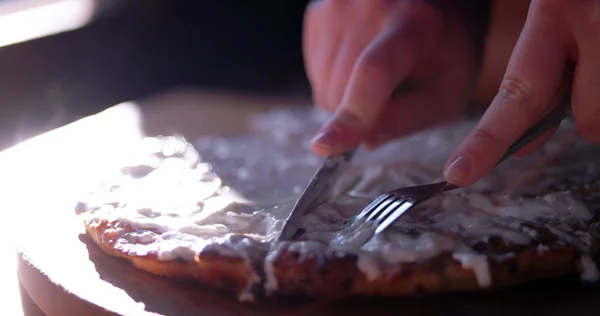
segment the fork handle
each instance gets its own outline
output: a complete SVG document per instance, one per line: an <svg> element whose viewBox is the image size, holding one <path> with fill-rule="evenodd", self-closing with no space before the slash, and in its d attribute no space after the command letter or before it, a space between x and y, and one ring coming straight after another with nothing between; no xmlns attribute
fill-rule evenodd
<svg viewBox="0 0 600 316"><path fill-rule="evenodd" d="M498 165L535 139L552 128L560 124L562 120L571 115L571 103L569 102L561 106L556 108L542 119L538 123L527 130L520 138L515 141L496 165Z"/></svg>
<svg viewBox="0 0 600 316"><path fill-rule="evenodd" d="M535 139L554 127L558 125L567 117L571 115L571 103L569 101L563 105L556 108L543 118L536 124L530 128L518 139L511 145L505 154L496 165L498 165ZM447 191L459 188L458 186L448 183L443 187L442 191Z"/></svg>

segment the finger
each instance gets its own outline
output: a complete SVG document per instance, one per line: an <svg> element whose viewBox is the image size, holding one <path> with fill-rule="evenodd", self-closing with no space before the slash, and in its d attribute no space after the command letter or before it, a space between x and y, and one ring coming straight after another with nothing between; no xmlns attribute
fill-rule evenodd
<svg viewBox="0 0 600 316"><path fill-rule="evenodd" d="M328 155L355 147L361 143L367 135L372 126L376 122L389 100L393 90L400 81L407 77L421 55L434 43L433 38L432 25L423 26L426 19L432 20L424 13L407 10L403 16L402 23L388 27L362 53L353 69L341 104L330 121L325 125L313 140L312 147L317 154Z"/></svg>
<svg viewBox="0 0 600 316"><path fill-rule="evenodd" d="M453 59L453 63L431 68L432 64L428 61L418 66L411 74L410 80L402 83L402 93L395 93L392 99L386 107L378 122L371 131L365 143L366 148L373 149L393 139L457 119L463 115L463 110L467 104L471 94L473 73L468 66L472 60L466 54Z"/></svg>
<svg viewBox="0 0 600 316"><path fill-rule="evenodd" d="M336 58L335 57L337 53L337 42L334 38L330 40L323 40L328 44L323 44L320 49L316 50L311 57L313 60L308 64L307 73L312 90L313 102L318 106L332 112L335 110L335 105L331 104L329 101L330 78Z"/></svg>
<svg viewBox="0 0 600 316"><path fill-rule="evenodd" d="M364 49L368 46L372 34L365 34L359 30L355 30L354 32L349 32L342 43L333 66L329 80L329 85L326 108L333 112L340 105L350 77L353 67Z"/></svg>
<svg viewBox="0 0 600 316"><path fill-rule="evenodd" d="M447 181L460 186L470 185L478 180L493 168L513 142L544 115L553 96L559 86L564 69L566 59L565 36L556 30L557 21L547 14L540 14L532 7L526 24L512 55L499 92L475 129L461 144L445 166L444 175Z"/></svg>
<svg viewBox="0 0 600 316"><path fill-rule="evenodd" d="M456 118L458 113L441 113L439 108L440 100L434 91L426 90L402 95L392 101L386 108L377 126L372 129L364 143L365 147L369 149L374 149L394 139L425 129L435 126L443 122Z"/></svg>
<svg viewBox="0 0 600 316"><path fill-rule="evenodd" d="M573 65L569 62L565 68L563 79L553 98L548 104L548 108L552 109L565 103L566 102L570 102L572 85L573 83ZM555 133L559 127L555 127L544 133L514 154L517 157L524 157L533 153L542 147Z"/></svg>
<svg viewBox="0 0 600 316"><path fill-rule="evenodd" d="M302 48L303 58L308 78L311 84L315 84L317 80L317 68L313 66L317 49L320 47L317 44L318 37L317 28L317 19L319 11L319 7L322 6L322 2L310 2L305 11L303 19L302 40Z"/></svg>
<svg viewBox="0 0 600 316"><path fill-rule="evenodd" d="M334 112L341 102L354 66L362 53L372 40L380 33L383 22L381 16L386 16L387 12L385 8L389 6L381 3L360 1L358 2L349 2L348 6L353 13L355 11L354 22L349 25L345 28L344 36L341 41L331 72L328 83L327 109Z"/></svg>
<svg viewBox="0 0 600 316"><path fill-rule="evenodd" d="M316 1L310 3L305 12L303 26L303 42L302 46L304 62L308 79L311 85L312 90L313 100L318 106L325 106L327 102L329 76L330 76L341 38L342 31L337 20L334 10L337 6L335 1ZM327 28L327 32L322 31L323 28Z"/></svg>
<svg viewBox="0 0 600 316"><path fill-rule="evenodd" d="M596 143L600 143L600 92L598 88L600 85L600 60L598 60L598 52L600 52L600 36L596 35L598 28L587 30L589 35L580 40L579 58L574 77L572 98L573 114L579 131L582 137L590 142Z"/></svg>
<svg viewBox="0 0 600 316"><path fill-rule="evenodd" d="M470 87L469 74L463 68L452 71L440 73L427 80L410 84L406 91L395 96L385 108L384 112L377 124L374 126L365 142L365 146L370 149L376 148L391 140L459 118L469 96L466 92Z"/></svg>

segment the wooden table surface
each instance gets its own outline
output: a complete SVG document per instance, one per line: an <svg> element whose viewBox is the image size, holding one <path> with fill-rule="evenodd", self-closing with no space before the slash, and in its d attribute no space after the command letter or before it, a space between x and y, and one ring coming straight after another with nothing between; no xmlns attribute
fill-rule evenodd
<svg viewBox="0 0 600 316"><path fill-rule="evenodd" d="M424 315L556 315L600 315L600 286L583 286L567 280L533 284L496 292L450 295L417 299L350 298L342 300L295 304L256 306L240 303L229 297L192 284L180 284L139 271L122 260L107 256L83 235L84 228L72 212L75 199L103 168L89 168L89 161L101 161L106 168L118 165L120 156L112 154L117 150L125 151L143 135L171 134L180 133L192 140L196 136L207 133L232 134L244 131L246 116L291 101L257 98L238 98L222 95L173 92L152 98L141 111L134 103L120 105L96 116L85 119L27 142L0 154L0 189L6 193L1 200L9 227L8 239L16 239L19 255L15 265L12 242L3 243L0 253L11 255L0 261L5 266L0 280L8 280L15 286L14 272L17 266L22 284L35 302L49 315L200 315L328 315L342 312L346 315L385 314ZM1 315L20 315L19 305L14 303L8 313L2 310ZM18 302L18 292L9 290L7 302ZM227 117L227 126L217 117Z"/></svg>

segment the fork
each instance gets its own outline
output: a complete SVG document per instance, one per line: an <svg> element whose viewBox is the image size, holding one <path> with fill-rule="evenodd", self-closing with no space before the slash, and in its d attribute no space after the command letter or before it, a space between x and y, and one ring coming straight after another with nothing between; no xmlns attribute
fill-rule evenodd
<svg viewBox="0 0 600 316"><path fill-rule="evenodd" d="M416 205L438 194L448 191L456 189L460 187L444 181L436 183L402 188L389 191L379 196L364 208L351 222L355 222L366 217L365 221L373 222L376 226L374 235L379 235L410 210ZM571 103L566 104L553 110L538 123L529 129L516 141L512 145L496 165L499 164L538 137L555 126L559 125L561 121L571 114Z"/></svg>

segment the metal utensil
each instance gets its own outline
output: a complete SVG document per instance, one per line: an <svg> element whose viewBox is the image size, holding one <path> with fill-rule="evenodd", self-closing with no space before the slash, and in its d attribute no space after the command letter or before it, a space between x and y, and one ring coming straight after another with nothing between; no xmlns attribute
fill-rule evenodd
<svg viewBox="0 0 600 316"><path fill-rule="evenodd" d="M389 191L379 196L362 210L351 222L361 219L366 217L366 221L371 221L375 223L376 227L374 234L377 235L383 232L392 224L416 205L438 194L459 188L459 187L444 181L436 183L425 185L401 188ZM571 103L565 105L557 108L551 112L538 123L526 131L507 151L497 164L499 164L538 137L547 131L556 126L565 118L571 114Z"/></svg>
<svg viewBox="0 0 600 316"><path fill-rule="evenodd" d="M303 230L298 226L301 217L307 213L310 209L326 202L331 198L332 188L339 176L350 167L352 158L356 152L356 148L340 154L329 156L317 171L311 180L284 223L283 228L277 239L279 241L291 240L302 234Z"/></svg>

